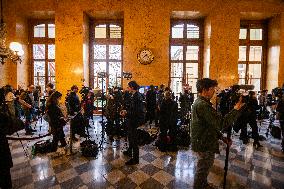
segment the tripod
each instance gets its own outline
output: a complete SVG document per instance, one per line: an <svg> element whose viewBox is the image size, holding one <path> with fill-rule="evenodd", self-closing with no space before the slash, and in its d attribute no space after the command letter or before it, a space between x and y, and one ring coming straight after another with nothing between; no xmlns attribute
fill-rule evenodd
<svg viewBox="0 0 284 189"><path fill-rule="evenodd" d="M101 140L99 145L99 149L103 149L103 144L105 140L105 124L106 124L104 120L104 102L105 98L104 91L104 78L108 77L107 76L106 72L99 72L97 77L102 79L101 87L102 85L102 90L101 99L102 109L101 120L100 122L102 127L101 136Z"/></svg>

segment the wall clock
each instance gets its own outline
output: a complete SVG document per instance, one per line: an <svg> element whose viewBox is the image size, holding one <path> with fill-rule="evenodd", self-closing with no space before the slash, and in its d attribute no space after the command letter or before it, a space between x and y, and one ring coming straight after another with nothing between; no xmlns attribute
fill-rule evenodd
<svg viewBox="0 0 284 189"><path fill-rule="evenodd" d="M144 48L140 50L137 55L137 59L141 64L145 65L149 64L154 60L154 56L152 52L149 48Z"/></svg>

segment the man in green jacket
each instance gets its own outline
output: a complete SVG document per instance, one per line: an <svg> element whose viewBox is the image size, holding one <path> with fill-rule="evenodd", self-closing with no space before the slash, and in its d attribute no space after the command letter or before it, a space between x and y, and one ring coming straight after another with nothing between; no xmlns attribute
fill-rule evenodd
<svg viewBox="0 0 284 189"><path fill-rule="evenodd" d="M227 114L224 118L220 115L217 112L212 106L210 99L214 96L216 88L218 84L216 80L212 80L208 78L205 78L198 81L196 85L199 96L194 103L192 107L191 139L192 145L192 150L198 153L198 161L195 175L194 180L194 189L201 189L210 188L207 182L207 177L209 173L209 169L213 166L215 153L219 153L219 147L218 140L222 139L226 144L231 145L231 141L229 141L225 138L223 138L221 132L220 134L221 129L232 124L236 119L239 115L239 111L243 104L240 99L235 106L233 110Z"/></svg>

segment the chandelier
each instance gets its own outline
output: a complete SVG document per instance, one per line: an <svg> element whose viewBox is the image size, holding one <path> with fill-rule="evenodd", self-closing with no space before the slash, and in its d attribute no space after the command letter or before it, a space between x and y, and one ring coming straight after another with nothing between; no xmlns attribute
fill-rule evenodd
<svg viewBox="0 0 284 189"><path fill-rule="evenodd" d="M3 9L2 0L1 1L1 12L0 31L0 60L1 64L4 64L9 58L13 63L18 64L16 63L21 63L21 57L24 53L23 49L21 44L17 42L11 42L9 48L6 47L6 35L7 37L6 23L4 23L3 18Z"/></svg>

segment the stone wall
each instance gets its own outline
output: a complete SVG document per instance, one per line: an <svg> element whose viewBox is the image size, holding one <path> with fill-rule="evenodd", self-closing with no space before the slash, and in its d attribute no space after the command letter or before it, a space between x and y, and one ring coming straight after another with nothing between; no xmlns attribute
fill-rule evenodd
<svg viewBox="0 0 284 189"><path fill-rule="evenodd" d="M74 84L81 85L84 79L88 81L88 30L87 23L88 17L111 19L119 17L123 19L124 25L123 71L131 71L133 74L133 79L137 80L140 85L147 85L151 84L158 85L162 83L168 84L170 67L169 58L169 46L170 24L171 18L189 18L194 19L196 16L205 18L204 63L204 76L209 76L218 80L221 87L226 87L238 82L237 61L238 63L238 48L240 20L245 19L265 19L273 17L277 14L281 14L284 9L284 3L276 0L269 1L259 0L252 0L248 1L244 0L194 0L190 1L186 0L85 0L78 1L70 0L42 0L38 1L28 0L16 1L18 0L5 0L5 6L9 11L5 12L5 21L9 22L10 27L9 32L9 39L18 40L25 44L25 51L28 40L27 31L25 20L32 19L40 19L51 18L55 19L56 31L56 83L57 89L64 93L68 89ZM10 64L0 65L1 77L0 86L11 82L14 86L18 83L27 83L27 65L29 65L29 58L25 57L24 64L18 66L18 72L15 65ZM284 47L284 27L283 16L281 16L280 23L280 44L278 83L284 82L284 55L283 51ZM141 65L137 60L137 52L144 47L148 47L153 51L155 58L153 62L149 65ZM19 29L18 24L24 27L23 32L18 32ZM277 83L268 81L267 85L274 85ZM16 19L14 15L21 18ZM197 13L194 16L191 12ZM268 78L271 79L271 73Z"/></svg>

